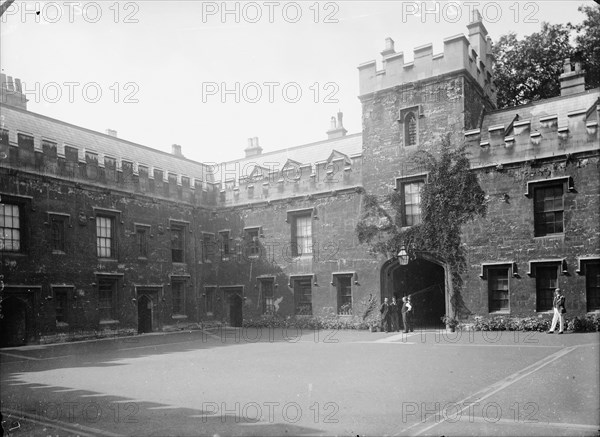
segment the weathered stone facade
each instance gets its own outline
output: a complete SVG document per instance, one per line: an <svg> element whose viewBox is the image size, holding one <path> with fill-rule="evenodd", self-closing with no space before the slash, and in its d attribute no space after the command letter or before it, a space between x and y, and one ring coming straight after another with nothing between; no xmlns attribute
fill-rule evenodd
<svg viewBox="0 0 600 437"><path fill-rule="evenodd" d="M564 289L570 314L598 311L598 288L600 200L598 109L599 90L577 89L580 72L565 71L565 95L520 107L496 110L489 39L481 21L469 25L470 38L460 35L444 40L444 54L434 55L429 44L415 49L415 61L406 65L390 39L383 53L384 69L377 72L374 61L359 66L363 134L346 135L341 114L333 121L326 140L263 155L257 140L251 139L246 158L214 167L184 159L178 146L169 154L29 112L16 87L3 89L3 121L0 145L0 193L2 205L3 248L0 252L2 282L2 345L9 345L127 333L189 328L212 323L238 325L253 318L335 314L342 318L357 314L371 298L414 293L420 326L435 326L443 314L453 314L449 299L451 286L445 261L434 254L421 253L406 264L372 255L357 240L355 228L361 213L365 192L381 195L427 180L423 170L410 165L410 156L420 149L435 152L441 137L449 132L454 143L467 142L473 167L488 198L488 215L465 226L463 235L469 268L464 275L463 303L472 315L507 314L519 316L548 314L545 292L556 285ZM555 209L544 207L542 196L550 187L557 203ZM554 228L540 227L540 212L552 215Z"/></svg>

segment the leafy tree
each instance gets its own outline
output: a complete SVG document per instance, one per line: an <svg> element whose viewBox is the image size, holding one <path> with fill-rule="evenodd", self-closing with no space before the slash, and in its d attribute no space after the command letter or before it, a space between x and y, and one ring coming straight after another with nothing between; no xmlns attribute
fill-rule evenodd
<svg viewBox="0 0 600 437"><path fill-rule="evenodd" d="M560 95L560 76L563 71L563 61L568 58L575 62L581 62L583 68L586 72L586 88L594 88L600 86L600 5L588 5L577 8L587 16L580 25L542 23L540 31L520 39L512 32L502 36L494 43L493 52L496 59L494 76L498 91L497 106L500 108L525 104L536 100L548 98Z"/></svg>
<svg viewBox="0 0 600 437"><path fill-rule="evenodd" d="M574 51L569 41L571 32L568 25L558 24L554 25L544 22L540 31L527 36L520 41L514 32L502 36L493 46L493 53L496 59L494 74L497 90L497 104L499 108L524 104L532 101L560 95L560 75L563 71L563 62L565 58L570 58Z"/></svg>
<svg viewBox="0 0 600 437"><path fill-rule="evenodd" d="M572 27L576 32L575 40L576 44L576 51L574 56L574 60L582 62L582 66L586 73L586 88L595 88L600 86L600 4L593 6L581 6L577 9L587 15L582 23Z"/></svg>
<svg viewBox="0 0 600 437"><path fill-rule="evenodd" d="M461 241L461 227L478 216L484 216L486 212L485 194L478 181L475 173L471 171L466 146L453 147L450 141L450 135L446 135L441 142L439 153L435 154L425 151L417 151L411 159L427 172L427 180L421 191L421 223L407 228L402 228L402 199L400 194L396 192L381 197L371 194L365 194L363 200L363 211L355 231L360 243L367 244L372 253L381 254L388 258L399 252L400 246L405 246L413 258L417 250L435 254L445 261L450 267L454 290L451 299L454 312L460 315L465 309L460 293L462 282L461 274L466 270L466 262L464 250Z"/></svg>

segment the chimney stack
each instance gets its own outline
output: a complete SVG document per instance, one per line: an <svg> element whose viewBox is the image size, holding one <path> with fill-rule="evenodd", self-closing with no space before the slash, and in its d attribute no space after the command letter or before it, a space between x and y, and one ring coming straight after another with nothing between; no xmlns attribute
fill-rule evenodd
<svg viewBox="0 0 600 437"><path fill-rule="evenodd" d="M384 57L384 58L389 55L397 53L395 52L395 48L394 41L392 38L388 37L385 40L385 48L381 53L382 57Z"/></svg>
<svg viewBox="0 0 600 437"><path fill-rule="evenodd" d="M106 129L105 133L108 135L116 138L117 136L117 131L112 129Z"/></svg>
<svg viewBox="0 0 600 437"><path fill-rule="evenodd" d="M248 146L245 150L245 156L246 158L259 155L262 153L262 149L259 145L259 141L258 137L254 137L252 138L248 138Z"/></svg>
<svg viewBox="0 0 600 437"><path fill-rule="evenodd" d="M177 144L172 144L172 154L178 157L184 157L182 153L182 146Z"/></svg>
<svg viewBox="0 0 600 437"><path fill-rule="evenodd" d="M22 87L21 80L17 78L14 78L3 73L0 73L0 103L5 104L27 110L27 99L22 91Z"/></svg>
<svg viewBox="0 0 600 437"><path fill-rule="evenodd" d="M566 96L583 92L585 91L585 71L581 70L581 66L579 62L574 63L576 64L573 72L570 58L565 58L563 65L564 72L560 75L561 92L561 96Z"/></svg>
<svg viewBox="0 0 600 437"><path fill-rule="evenodd" d="M337 116L337 122L335 117L331 116L330 126L330 130L327 131L328 139L333 139L343 137L347 134L347 130L343 127L343 113L338 111Z"/></svg>

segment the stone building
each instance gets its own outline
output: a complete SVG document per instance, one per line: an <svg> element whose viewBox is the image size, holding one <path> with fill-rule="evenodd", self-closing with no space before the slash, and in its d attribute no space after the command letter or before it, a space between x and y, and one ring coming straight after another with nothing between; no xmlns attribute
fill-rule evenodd
<svg viewBox="0 0 600 437"><path fill-rule="evenodd" d="M463 299L472 315L544 316L551 308L551 291L559 285L565 291L570 315L600 311L600 264L599 89L586 91L580 66L565 62L561 96L522 106L496 110L490 38L479 16L468 27L468 38L462 34L445 39L443 53L433 54L431 43L414 49L414 61L406 64L389 37L382 52L382 70L372 61L358 66L364 132L347 135L341 113L333 117L325 140L263 154L257 138L249 139L244 158L215 166L187 160L177 144L169 154L121 139L115 131L96 132L28 111L20 82L2 75L2 126L0 141L0 211L2 295L1 345L186 328L220 321L236 326L255 318L335 314L341 317L359 316L370 301L397 294L415 294L420 326L437 326L442 315L451 314L449 268L438 255L419 251L406 263L372 256L357 240L355 230L365 192L382 195L396 189L403 197L403 224L408 227L420 221L419 190L428 175L408 164L410 155L421 149L434 150L442 135L450 132L453 142L467 142L473 167L487 195L488 215L465 226L463 234L468 260Z"/></svg>

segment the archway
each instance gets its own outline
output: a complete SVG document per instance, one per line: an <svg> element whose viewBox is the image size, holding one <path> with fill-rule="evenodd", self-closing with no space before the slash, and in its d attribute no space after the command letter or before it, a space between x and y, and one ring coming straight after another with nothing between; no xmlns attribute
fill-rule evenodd
<svg viewBox="0 0 600 437"><path fill-rule="evenodd" d="M0 347L17 346L26 344L28 335L27 305L23 300L15 297L10 297L2 300L2 319L0 319Z"/></svg>
<svg viewBox="0 0 600 437"><path fill-rule="evenodd" d="M418 329L441 329L445 327L440 318L447 313L448 303L448 285L447 270L444 263L427 254L420 254L406 265L400 265L397 259L392 259L385 262L381 269L381 302L386 296L390 299L395 296L398 301L404 296L410 295L414 307L413 324Z"/></svg>
<svg viewBox="0 0 600 437"><path fill-rule="evenodd" d="M138 301L138 333L148 333L153 331L152 322L152 300L146 295L141 295Z"/></svg>

